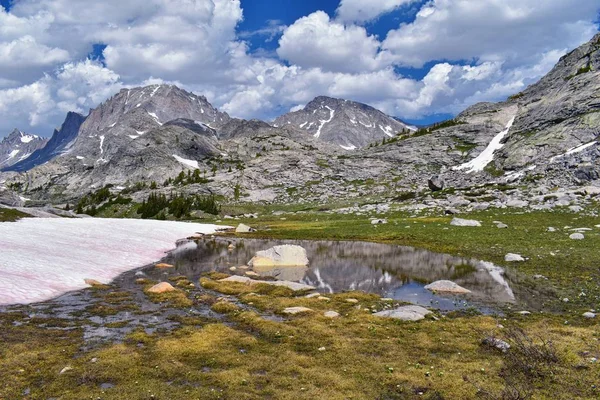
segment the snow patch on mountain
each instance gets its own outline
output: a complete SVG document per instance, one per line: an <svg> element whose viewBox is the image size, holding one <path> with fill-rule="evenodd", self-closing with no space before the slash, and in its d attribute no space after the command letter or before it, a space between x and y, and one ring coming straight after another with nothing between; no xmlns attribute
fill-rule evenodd
<svg viewBox="0 0 600 400"><path fill-rule="evenodd" d="M173 153L173 157L179 162L185 165L195 169L199 169L199 166L198 161L186 159L183 158L174 154Z"/></svg>
<svg viewBox="0 0 600 400"><path fill-rule="evenodd" d="M328 120L320 120L320 124L321 123L317 131L314 136L315 138L319 138L321 134L322 129L326 124L331 122L333 119L335 114L335 110L328 106L324 106L330 111L330 116Z"/></svg>
<svg viewBox="0 0 600 400"><path fill-rule="evenodd" d="M506 126L504 130L497 134L479 156L472 160L459 166L453 167L453 170L467 170L466 173L481 172L489 163L493 161L495 152L503 147L502 140L508 134L516 118L512 117Z"/></svg>

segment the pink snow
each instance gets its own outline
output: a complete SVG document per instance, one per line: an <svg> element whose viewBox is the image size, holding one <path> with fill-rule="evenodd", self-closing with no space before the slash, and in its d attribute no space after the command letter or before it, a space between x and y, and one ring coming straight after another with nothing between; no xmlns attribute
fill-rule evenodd
<svg viewBox="0 0 600 400"><path fill-rule="evenodd" d="M211 234L223 227L215 225L165 221L114 219L56 219L28 218L13 222L0 223L0 305L21 303L25 304L47 300L70 291L85 288L84 279L91 278L107 284L122 273L160 260L167 251L174 249L177 240L188 237L196 233Z"/></svg>

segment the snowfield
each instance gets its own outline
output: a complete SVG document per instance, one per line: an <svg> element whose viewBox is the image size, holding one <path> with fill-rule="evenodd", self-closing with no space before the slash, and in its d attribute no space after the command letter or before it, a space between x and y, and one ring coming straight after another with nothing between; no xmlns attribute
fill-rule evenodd
<svg viewBox="0 0 600 400"><path fill-rule="evenodd" d="M84 279L89 278L108 283L123 272L146 265L161 259L167 251L174 249L177 240L188 237L196 233L211 234L224 226L165 221L104 219L46 219L26 218L13 223L0 223L0 305L14 304L18 303L25 304L47 300L70 291L85 288Z"/></svg>

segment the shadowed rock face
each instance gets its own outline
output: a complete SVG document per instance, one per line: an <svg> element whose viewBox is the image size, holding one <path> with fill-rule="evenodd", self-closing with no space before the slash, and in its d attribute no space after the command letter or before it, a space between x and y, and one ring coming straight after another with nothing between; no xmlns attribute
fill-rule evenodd
<svg viewBox="0 0 600 400"><path fill-rule="evenodd" d="M69 151L77 138L81 124L85 121L85 117L77 113L72 112L68 113L64 123L59 130L55 130L51 138L45 145L34 152L27 158L4 170L11 171L24 172L50 161L56 157Z"/></svg>
<svg viewBox="0 0 600 400"><path fill-rule="evenodd" d="M320 291L326 293L356 290L379 294L385 297L392 296L405 300L414 300L413 296L421 296L417 299L435 300L442 298L429 293L423 288L426 284L440 280L451 280L472 292L465 298L471 301L499 304L515 301L513 291L503 276L502 270L488 263L406 247L360 242L243 240L235 241L235 249L228 249L229 242L225 240L206 240L176 252L168 258L169 262L175 265L178 272L196 280L203 272L217 270L230 273L230 267L237 267L247 265L257 251L268 249L276 245L285 244L299 245L306 249L309 261L309 267L284 267L260 268L254 271L262 276L301 282L315 287ZM243 275L246 269L237 269Z"/></svg>
<svg viewBox="0 0 600 400"><path fill-rule="evenodd" d="M17 129L15 129L11 134L0 141L0 169L8 169L12 166L27 159L30 156L36 151L44 147L48 141L48 139L39 137L34 135L27 134Z"/></svg>
<svg viewBox="0 0 600 400"><path fill-rule="evenodd" d="M363 147L370 143L394 136L400 132L409 129L407 125L393 118L370 106L363 104L346 100L320 96L312 101L302 110L286 114L276 119L274 123L275 126L283 126L290 125L300 129L324 142L338 145L348 149L355 149Z"/></svg>

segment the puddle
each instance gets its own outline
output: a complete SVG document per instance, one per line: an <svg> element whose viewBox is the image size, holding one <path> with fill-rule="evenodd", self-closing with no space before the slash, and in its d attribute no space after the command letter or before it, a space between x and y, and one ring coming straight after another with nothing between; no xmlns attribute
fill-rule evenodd
<svg viewBox="0 0 600 400"><path fill-rule="evenodd" d="M501 268L487 262L431 252L410 247L363 242L309 241L283 241L251 239L233 239L218 238L183 243L164 260L176 266L177 274L185 275L194 282L204 273L212 271L231 273L230 267L245 266L257 251L283 244L295 244L306 248L310 262L309 267L290 267L271 269L262 268L255 270L261 276L304 283L314 286L323 294L354 290L358 290L446 311L475 307L483 312L491 312L496 306L515 303L515 295ZM436 280L450 280L472 291L470 295L452 296L434 295L423 287ZM238 269L234 274L243 275L247 271ZM235 249L227 249L230 243L235 245Z"/></svg>

